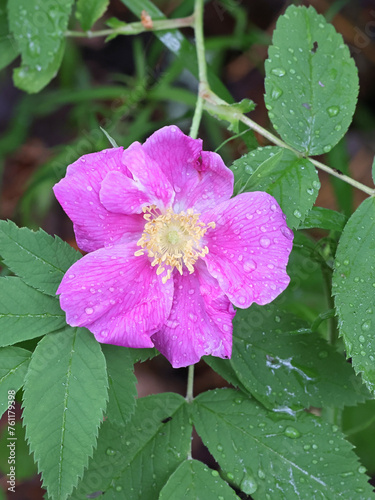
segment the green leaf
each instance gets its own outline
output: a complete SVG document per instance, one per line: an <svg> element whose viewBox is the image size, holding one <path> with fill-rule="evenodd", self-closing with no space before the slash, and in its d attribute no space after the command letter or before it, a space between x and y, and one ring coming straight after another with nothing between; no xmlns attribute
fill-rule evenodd
<svg viewBox="0 0 375 500"><path fill-rule="evenodd" d="M274 500L290 498L373 498L372 489L363 473L365 469L359 466L358 459L352 449L351 444L346 441L336 426L332 426L306 413L301 413L297 419L293 420L278 417L275 413L269 412L255 402L238 392L230 389L221 389L200 394L194 401L192 416L194 426L212 455L219 464L229 481L256 500L262 500L268 497Z"/></svg>
<svg viewBox="0 0 375 500"><path fill-rule="evenodd" d="M17 347L5 347L0 349L0 416L7 410L8 404L8 391L12 390L16 392L22 387L29 363L31 353L24 349Z"/></svg>
<svg viewBox="0 0 375 500"><path fill-rule="evenodd" d="M112 146L112 147L116 148L119 147L116 142L114 138L109 135L109 134L104 128L100 127L101 130L104 134Z"/></svg>
<svg viewBox="0 0 375 500"><path fill-rule="evenodd" d="M41 336L61 328L66 324L65 319L65 314L61 309L57 299L47 296L25 284L20 278L14 277L5 277L0 279L0 346L5 346L14 344L29 339Z"/></svg>
<svg viewBox="0 0 375 500"><path fill-rule="evenodd" d="M185 459L189 451L192 428L189 422L188 411L186 401L180 395L169 393L164 393L143 398L138 400L134 415L126 427L116 425L111 423L109 419L105 421L100 431L97 448L82 481L72 496L72 500L81 500L86 499L98 491L105 492L104 499L124 500L126 494L126 500L141 500L158 498L159 492L170 476Z"/></svg>
<svg viewBox="0 0 375 500"><path fill-rule="evenodd" d="M313 156L329 151L343 136L351 123L358 96L358 72L348 48L344 43L343 39L325 19L312 8L290 6L283 15L279 17L273 36L273 44L269 49L269 57L265 63L266 75L265 85L266 91L265 101L273 125L285 142L299 151Z"/></svg>
<svg viewBox="0 0 375 500"><path fill-rule="evenodd" d="M316 228L328 230L332 230L342 232L344 228L347 221L347 217L343 214L332 210L320 207L313 207L307 215L302 223L300 224L299 229L307 229Z"/></svg>
<svg viewBox="0 0 375 500"><path fill-rule="evenodd" d="M275 197L287 218L287 223L290 228L297 228L314 204L320 187L319 179L315 168L311 162L304 158L298 158L292 151L277 147L267 146L250 152L234 162L232 167L235 177L235 194L246 191L265 191Z"/></svg>
<svg viewBox="0 0 375 500"><path fill-rule="evenodd" d="M156 356L160 354L159 353L155 348L129 348L129 353L132 358L133 362L134 363L139 362L143 362Z"/></svg>
<svg viewBox="0 0 375 500"><path fill-rule="evenodd" d="M65 40L63 40L52 62L47 66L34 68L30 66L24 66L14 69L13 78L15 86L29 93L36 93L43 89L56 75L61 64L65 49Z"/></svg>
<svg viewBox="0 0 375 500"><path fill-rule="evenodd" d="M225 380L235 387L241 390L246 393L248 392L246 388L240 380L231 364L229 359L224 359L212 356L206 356L202 359L217 373Z"/></svg>
<svg viewBox="0 0 375 500"><path fill-rule="evenodd" d="M7 7L7 0L0 0L0 70L4 68L10 64L18 55L19 51L15 42L12 36L9 32L6 7Z"/></svg>
<svg viewBox="0 0 375 500"><path fill-rule="evenodd" d="M219 477L219 473L215 470L210 469L202 463L196 460L185 460L172 475L160 493L159 500L174 500L178 499L193 500L205 499L206 500L216 500L220 499L231 500L239 500L234 491Z"/></svg>
<svg viewBox="0 0 375 500"><path fill-rule="evenodd" d="M375 474L375 449L374 445L375 427L375 399L367 400L364 404L360 404L355 407L349 407L345 408L342 414L342 425L343 431L346 435L348 440L353 444L362 463L368 470L369 475L374 476Z"/></svg>
<svg viewBox="0 0 375 500"><path fill-rule="evenodd" d="M14 77L15 85L29 92L37 92L47 84L55 75L61 62L64 48L64 39L73 3L73 0L67 0L63 2L55 2L51 5L43 0L8 0L8 12L10 29L14 36L20 50L22 59L21 67L15 70Z"/></svg>
<svg viewBox="0 0 375 500"><path fill-rule="evenodd" d="M89 30L98 19L103 15L107 8L110 0L78 0L76 7L76 17L79 21L82 28L85 31Z"/></svg>
<svg viewBox="0 0 375 500"><path fill-rule="evenodd" d="M271 408L277 407L278 411L291 411L288 409L329 406L343 407L345 405L354 405L370 396L345 359L331 346L317 335L307 330L305 322L277 308L275 304L267 306L254 305L246 310L238 310L233 322L233 351L230 363L244 387L266 406Z"/></svg>
<svg viewBox="0 0 375 500"><path fill-rule="evenodd" d="M57 237L50 236L41 229L35 232L27 228L18 228L12 221L0 221L0 253L3 258L4 262L9 268L13 272L19 276L29 285L49 295L55 296L58 287L65 273L82 255Z"/></svg>
<svg viewBox="0 0 375 500"><path fill-rule="evenodd" d="M62 500L66 499L82 475L95 446L107 399L107 379L105 359L99 344L88 330L69 327L61 332L44 337L39 343L32 356L24 387L23 414L26 436L42 476L43 484L50 498Z"/></svg>
<svg viewBox="0 0 375 500"><path fill-rule="evenodd" d="M130 349L118 346L102 344L102 349L106 359L109 385L109 398L106 413L111 422L120 425L125 425L134 412L137 394L136 385L137 380L134 374L134 364Z"/></svg>
<svg viewBox="0 0 375 500"><path fill-rule="evenodd" d="M335 262L332 285L335 298L335 304L339 319L340 334L344 340L348 357L352 357L352 364L356 372L361 372L363 379L371 391L375 391L375 337L374 333L375 321L374 295L375 291L375 198L367 198L359 207L349 220L345 227L338 245Z"/></svg>

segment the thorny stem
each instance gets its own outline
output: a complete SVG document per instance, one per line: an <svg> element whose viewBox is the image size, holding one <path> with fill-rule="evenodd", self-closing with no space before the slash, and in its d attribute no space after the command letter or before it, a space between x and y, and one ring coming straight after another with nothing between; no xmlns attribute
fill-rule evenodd
<svg viewBox="0 0 375 500"><path fill-rule="evenodd" d="M202 89L208 87L207 76L207 69L205 55L203 24L203 6L204 0L195 0L194 21L194 27L196 47L198 65L199 79L199 87L198 96L190 132L190 136L195 139L198 135L198 131L203 111L204 96L203 95Z"/></svg>
<svg viewBox="0 0 375 500"><path fill-rule="evenodd" d="M147 27L141 22L133 22L117 28L94 31L89 30L87 31L66 31L65 36L68 37L81 37L90 38L114 35L133 35L148 31L152 31L165 30L186 27L193 27L194 23L194 15L182 18L158 20L152 21L152 27Z"/></svg>

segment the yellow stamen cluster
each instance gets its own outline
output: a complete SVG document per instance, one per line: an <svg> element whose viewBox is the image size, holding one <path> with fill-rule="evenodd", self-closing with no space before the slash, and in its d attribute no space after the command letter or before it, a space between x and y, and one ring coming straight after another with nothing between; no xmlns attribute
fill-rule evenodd
<svg viewBox="0 0 375 500"><path fill-rule="evenodd" d="M190 273L194 273L194 265L199 257L204 257L209 251L207 246L202 247L201 239L209 228L215 228L215 223L211 222L207 224L199 221L199 214L194 214L192 209L176 214L170 207L162 214L155 205L143 208L145 218L147 222L144 227L143 235L136 244L142 248L134 253L137 256L143 255L146 251L149 257L153 258L151 265L154 266L158 265L157 274L159 275L166 271L166 275L162 279L164 284L171 276L173 269L176 268L182 276L184 263Z"/></svg>

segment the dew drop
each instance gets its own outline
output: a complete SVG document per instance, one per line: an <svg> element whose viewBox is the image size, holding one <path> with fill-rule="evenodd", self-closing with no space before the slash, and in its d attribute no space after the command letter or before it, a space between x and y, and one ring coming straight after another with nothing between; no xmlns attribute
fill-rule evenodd
<svg viewBox="0 0 375 500"><path fill-rule="evenodd" d="M359 336L359 341L362 343L366 342L365 341L365 337L362 335Z"/></svg>
<svg viewBox="0 0 375 500"><path fill-rule="evenodd" d="M211 472L212 476L217 477L219 476L219 472L215 470L212 470Z"/></svg>
<svg viewBox="0 0 375 500"><path fill-rule="evenodd" d="M190 317L191 321L196 322L198 318L197 317L195 314L191 313L189 313L189 319Z"/></svg>
<svg viewBox="0 0 375 500"><path fill-rule="evenodd" d="M118 485L118 487L117 485L115 489L117 492L121 492L122 490L122 486Z"/></svg>
<svg viewBox="0 0 375 500"><path fill-rule="evenodd" d="M327 108L327 112L330 117L333 117L338 115L339 111L339 107L337 106L331 106Z"/></svg>
<svg viewBox="0 0 375 500"><path fill-rule="evenodd" d="M326 351L321 351L318 353L318 357L321 359L323 359L327 357L328 356L328 352Z"/></svg>
<svg viewBox="0 0 375 500"><path fill-rule="evenodd" d="M217 446L217 450L220 452L224 451L223 450L223 446L219 444Z"/></svg>
<svg viewBox="0 0 375 500"><path fill-rule="evenodd" d="M281 77L285 75L286 71L282 68L275 68L271 70L271 73L275 75L276 76L277 76Z"/></svg>
<svg viewBox="0 0 375 500"><path fill-rule="evenodd" d="M330 145L326 145L325 147L324 145L323 151L327 153L332 149L332 146Z"/></svg>
<svg viewBox="0 0 375 500"><path fill-rule="evenodd" d="M85 312L87 315L91 315L94 311L94 309L90 307L86 307L88 308L85 308Z"/></svg>
<svg viewBox="0 0 375 500"><path fill-rule="evenodd" d="M244 271L248 273L251 272L252 272L257 268L257 264L253 260L249 260L245 262L243 266Z"/></svg>
<svg viewBox="0 0 375 500"><path fill-rule="evenodd" d="M68 277L70 279L74 279L75 277L75 275L73 274L69 274Z"/></svg>
<svg viewBox="0 0 375 500"><path fill-rule="evenodd" d="M301 218L302 216L301 212L297 210L296 209L293 213L293 215L297 218Z"/></svg>
<svg viewBox="0 0 375 500"><path fill-rule="evenodd" d="M275 322L280 323L281 321L281 317L279 316L275 316Z"/></svg>
<svg viewBox="0 0 375 500"><path fill-rule="evenodd" d="M358 469L357 469L360 474L364 474L366 471L366 467L362 466L359 466Z"/></svg>
<svg viewBox="0 0 375 500"><path fill-rule="evenodd" d="M371 325L371 321L364 321L366 322L362 323L361 328L363 331L368 331L370 329Z"/></svg>
<svg viewBox="0 0 375 500"><path fill-rule="evenodd" d="M87 188L88 191L92 191L93 190L92 186L88 185Z"/></svg>
<svg viewBox="0 0 375 500"><path fill-rule="evenodd" d="M263 248L267 248L269 247L271 242L269 238L262 238L264 237L260 238L260 244Z"/></svg>
<svg viewBox="0 0 375 500"><path fill-rule="evenodd" d="M284 430L284 434L288 437L294 439L299 438L301 435L299 431L295 428L291 426L289 426Z"/></svg>
<svg viewBox="0 0 375 500"><path fill-rule="evenodd" d="M273 88L271 95L272 99L277 100L283 93L283 92L280 88L276 87Z"/></svg>
<svg viewBox="0 0 375 500"><path fill-rule="evenodd" d="M249 495L255 493L258 487L258 485L255 480L251 475L245 475L242 481L241 482L240 487L241 489L244 493Z"/></svg>
<svg viewBox="0 0 375 500"><path fill-rule="evenodd" d="M258 477L261 479L265 479L266 475L264 471L261 469L259 469L258 472Z"/></svg>
<svg viewBox="0 0 375 500"><path fill-rule="evenodd" d="M281 232L287 239L292 240L294 235L293 236L293 232L287 227L282 227L280 230Z"/></svg>
<svg viewBox="0 0 375 500"><path fill-rule="evenodd" d="M315 189L319 189L320 187L320 182L316 181L315 182L314 180L312 184Z"/></svg>
<svg viewBox="0 0 375 500"><path fill-rule="evenodd" d="M116 451L111 448L107 448L106 453L107 455L111 456L115 455Z"/></svg>
<svg viewBox="0 0 375 500"><path fill-rule="evenodd" d="M189 295L193 295L195 292L195 290L193 289L191 289L188 291Z"/></svg>
<svg viewBox="0 0 375 500"><path fill-rule="evenodd" d="M244 305L246 302L246 297L242 296L241 295L238 299L239 304L240 304Z"/></svg>

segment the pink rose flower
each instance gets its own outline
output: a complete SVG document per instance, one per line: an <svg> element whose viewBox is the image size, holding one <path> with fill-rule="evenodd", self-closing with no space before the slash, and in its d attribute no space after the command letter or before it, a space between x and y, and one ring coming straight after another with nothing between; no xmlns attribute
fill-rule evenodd
<svg viewBox="0 0 375 500"><path fill-rule="evenodd" d="M233 305L246 309L254 302L261 305L272 302L289 284L286 267L292 246L293 234L285 224L285 217L275 199L265 192L243 193L230 200L233 190L233 175L217 153L202 151L202 141L185 136L175 125L158 130L142 145L136 141L128 149L116 148L85 155L69 166L66 176L53 187L57 199L73 222L78 246L88 253L67 271L57 291L69 325L89 328L99 342L136 348L156 347L177 368L195 363L205 354L225 358L231 357Z"/></svg>

